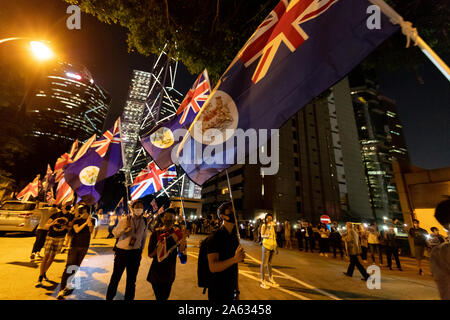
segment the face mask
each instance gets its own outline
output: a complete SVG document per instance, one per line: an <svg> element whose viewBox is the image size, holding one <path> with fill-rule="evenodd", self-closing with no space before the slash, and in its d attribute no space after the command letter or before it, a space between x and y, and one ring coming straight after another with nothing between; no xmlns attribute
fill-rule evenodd
<svg viewBox="0 0 450 320"><path fill-rule="evenodd" d="M134 214L138 216L141 216L143 213L143 209L141 208L134 208L133 211Z"/></svg>
<svg viewBox="0 0 450 320"><path fill-rule="evenodd" d="M235 223L234 214L232 213L228 214L229 215L225 214L223 215L227 217L228 217L227 222L235 224L233 223Z"/></svg>

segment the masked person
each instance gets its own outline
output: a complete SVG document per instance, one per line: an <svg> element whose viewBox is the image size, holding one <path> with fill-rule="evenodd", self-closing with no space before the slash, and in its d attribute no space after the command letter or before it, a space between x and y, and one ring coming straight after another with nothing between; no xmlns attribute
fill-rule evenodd
<svg viewBox="0 0 450 320"><path fill-rule="evenodd" d="M82 262L89 249L91 235L95 226L95 219L89 215L88 209L84 206L78 207L79 217L74 221L72 229L72 238L65 269L62 276L60 287L60 291L57 297L59 299L63 299L71 292L71 288L67 287L67 281L70 276L75 274L81 265Z"/></svg>
<svg viewBox="0 0 450 320"><path fill-rule="evenodd" d="M125 296L125 300L133 300L135 296L135 285L142 255L142 251L144 247L147 234L147 228L146 221L143 217L144 208L143 204L139 199L131 204L131 210L132 214L120 220L118 225L111 231L118 240L115 249L114 268L107 291L106 300L113 300L116 294L118 285L125 269L127 269L127 274Z"/></svg>
<svg viewBox="0 0 450 320"><path fill-rule="evenodd" d="M235 218L232 209L232 203L226 202L219 207L217 213L218 217L223 221L222 225L207 241L208 264L211 275L208 288L208 297L209 301L217 302L232 301L234 298L239 299L238 272L238 263L244 261L245 257L245 253L239 242L236 231Z"/></svg>
<svg viewBox="0 0 450 320"><path fill-rule="evenodd" d="M275 231L273 219L273 214L269 213L265 215L264 223L262 226L261 232L262 242L262 260L260 269L261 273L261 282L260 287L269 290L270 286L275 287L280 287L273 279L272 270L272 259L274 254L277 253L278 255L278 250ZM265 270L267 267L269 277L269 281L265 281Z"/></svg>
<svg viewBox="0 0 450 320"><path fill-rule="evenodd" d="M153 259L147 279L151 283L157 300L162 301L166 300L169 298L172 286L175 279L176 269L176 261L178 252L184 252L186 247L186 242L182 230L174 225L176 213L173 208L169 208L161 214L162 226L156 229L151 235L148 248L148 256Z"/></svg>

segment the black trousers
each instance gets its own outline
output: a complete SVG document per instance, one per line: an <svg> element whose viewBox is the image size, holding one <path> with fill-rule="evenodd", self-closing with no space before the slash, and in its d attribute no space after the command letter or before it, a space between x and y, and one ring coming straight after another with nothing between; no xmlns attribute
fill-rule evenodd
<svg viewBox="0 0 450 320"><path fill-rule="evenodd" d="M116 248L114 262L114 266L113 271L107 291L106 300L113 300L117 292L117 288L123 273L126 268L127 276L126 281L125 300L134 300L135 294L135 285L138 272L140 264L142 254L142 250L125 250Z"/></svg>
<svg viewBox="0 0 450 320"><path fill-rule="evenodd" d="M365 262L367 259L368 247L362 246L361 247L362 250L361 257Z"/></svg>
<svg viewBox="0 0 450 320"><path fill-rule="evenodd" d="M33 246L32 253L36 253L40 252L43 247L45 243L46 238L48 231L48 230L41 229L37 229L36 232L36 238L35 242Z"/></svg>
<svg viewBox="0 0 450 320"><path fill-rule="evenodd" d="M333 249L333 253L334 257L336 257L337 249L339 249L339 251L342 258L343 256L344 255L341 241L331 241L331 245Z"/></svg>
<svg viewBox="0 0 450 320"><path fill-rule="evenodd" d="M354 271L355 265L359 271L364 278L368 278L369 276L367 272L361 263L360 263L357 255L349 255L350 260L350 264L348 267L347 271L347 275L352 276Z"/></svg>
<svg viewBox="0 0 450 320"><path fill-rule="evenodd" d="M309 247L312 253L315 248L315 241L314 237L306 237L305 240L305 252L309 251L308 250Z"/></svg>
<svg viewBox="0 0 450 320"><path fill-rule="evenodd" d="M319 252L322 253L328 253L329 251L329 239L327 238L320 238L319 241Z"/></svg>
<svg viewBox="0 0 450 320"><path fill-rule="evenodd" d="M299 237L297 237L298 242L298 246L299 250L302 250L303 248L303 239L300 235Z"/></svg>
<svg viewBox="0 0 450 320"><path fill-rule="evenodd" d="M388 267L391 268L392 266L392 255L394 256L396 263L397 268L401 269L401 266L398 253L398 248L390 247L386 246L385 248L386 252L387 260Z"/></svg>
<svg viewBox="0 0 450 320"><path fill-rule="evenodd" d="M152 287L153 287L154 293L156 297L156 300L161 301L167 301L170 295L173 282L170 283L151 283Z"/></svg>
<svg viewBox="0 0 450 320"><path fill-rule="evenodd" d="M108 234L107 238L112 238L115 236L112 234L112 230L113 230L115 226L108 226L108 230L109 234Z"/></svg>
<svg viewBox="0 0 450 320"><path fill-rule="evenodd" d="M76 273L76 272L80 266L89 248L85 247L71 247L68 254L66 266L64 271L62 277L60 288L60 290L63 290L67 285L67 281L70 276Z"/></svg>

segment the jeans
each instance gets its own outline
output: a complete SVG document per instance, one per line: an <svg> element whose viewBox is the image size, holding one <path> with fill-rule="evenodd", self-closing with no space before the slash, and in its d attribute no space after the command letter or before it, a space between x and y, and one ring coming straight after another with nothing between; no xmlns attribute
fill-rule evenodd
<svg viewBox="0 0 450 320"><path fill-rule="evenodd" d="M60 288L60 290L63 290L67 285L67 281L70 276L74 275L80 266L89 248L85 247L71 247L68 254L66 266L64 271L62 277ZM68 270L70 266L70 273ZM75 268L71 266L76 266Z"/></svg>
<svg viewBox="0 0 450 320"><path fill-rule="evenodd" d="M269 280L272 280L272 259L274 254L274 250L269 250L263 246L262 247L262 254L261 273L261 280L264 281L265 279L265 268L267 267L268 272L269 276Z"/></svg>
<svg viewBox="0 0 450 320"><path fill-rule="evenodd" d="M388 267L391 268L392 266L392 255L393 255L396 262L396 264L397 268L401 269L401 266L398 253L398 248L390 247L386 246L386 255Z"/></svg>
<svg viewBox="0 0 450 320"><path fill-rule="evenodd" d="M37 229L36 232L36 238L35 242L33 246L32 253L36 253L40 252L43 247L45 243L46 238L48 231L48 230L41 229Z"/></svg>
<svg viewBox="0 0 450 320"><path fill-rule="evenodd" d="M152 283L153 290L156 297L156 300L160 301L164 301L168 300L169 297L171 292L172 284L174 283Z"/></svg>
<svg viewBox="0 0 450 320"><path fill-rule="evenodd" d="M383 263L383 259L380 245L378 244L373 244L369 243L369 248L371 255L373 263L375 263L375 253L376 251L379 255L380 263L381 265Z"/></svg>
<svg viewBox="0 0 450 320"><path fill-rule="evenodd" d="M355 266L356 266L363 277L363 278L367 279L369 276L367 272L360 262L357 255L349 255L350 261L350 265L348 266L347 273L348 276L352 276L354 271Z"/></svg>
<svg viewBox="0 0 450 320"><path fill-rule="evenodd" d="M135 285L138 272L141 260L142 250L125 250L118 248L116 248L113 271L107 291L106 300L113 300L116 294L118 285L125 269L127 270L126 286L125 295L125 300L133 300L135 296Z"/></svg>

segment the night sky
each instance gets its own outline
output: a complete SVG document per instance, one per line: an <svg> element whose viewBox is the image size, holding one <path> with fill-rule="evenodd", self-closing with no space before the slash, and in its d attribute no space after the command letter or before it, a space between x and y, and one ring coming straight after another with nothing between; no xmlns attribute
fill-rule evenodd
<svg viewBox="0 0 450 320"><path fill-rule="evenodd" d="M0 38L17 36L32 37L51 40L59 56L65 56L65 61L82 63L90 70L95 81L110 93L112 101L105 127L109 127L121 113L124 106L133 68L150 72L155 57L146 57L136 53L127 53L126 30L120 26L103 24L92 16L82 13L81 30L67 30L65 21L69 15L66 12L67 4L61 0L48 0L44 1L32 0L0 0ZM379 79L382 93L396 101L412 163L418 166L429 169L450 166L450 90L449 83L439 71L423 56L425 65L420 71L425 84L420 84L413 72L400 71L395 73L385 71L380 66ZM180 92L185 93L195 79L195 75L190 75L184 67L179 69L176 87Z"/></svg>

